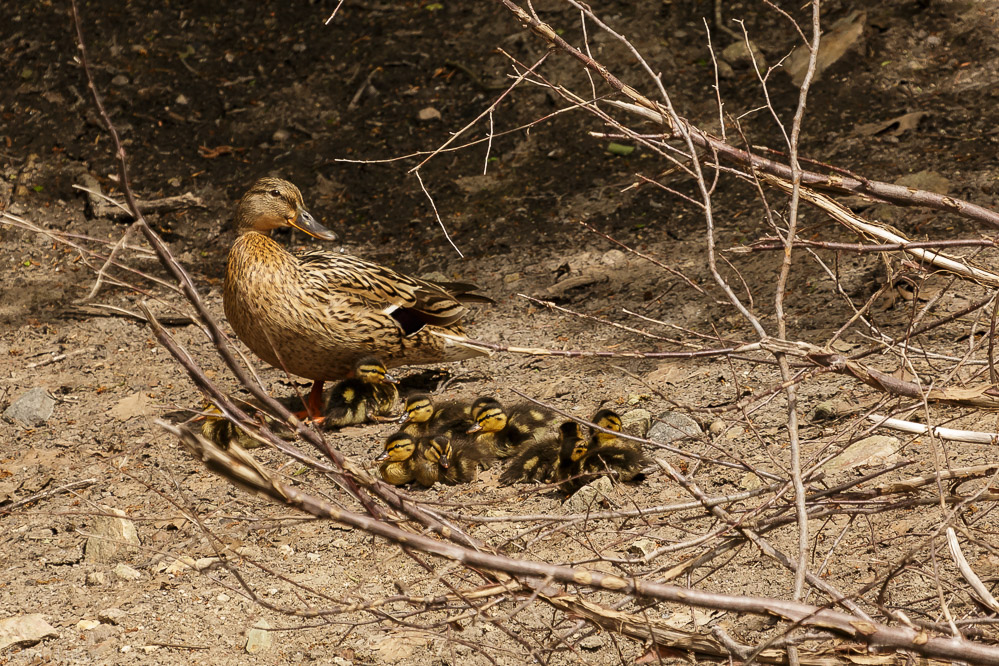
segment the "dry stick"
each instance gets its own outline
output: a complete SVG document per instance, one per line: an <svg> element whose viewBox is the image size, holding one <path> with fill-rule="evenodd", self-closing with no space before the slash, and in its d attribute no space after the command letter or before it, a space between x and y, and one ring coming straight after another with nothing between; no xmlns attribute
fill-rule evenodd
<svg viewBox="0 0 999 666"><path fill-rule="evenodd" d="M85 43L76 3L71 0L81 60L94 102L115 146L121 184L129 205L141 230L163 264L179 283L185 296L193 306L208 332L217 351L237 379L270 413L287 422L301 437L326 455L342 471L346 471L347 461L341 452L329 446L319 434L301 422L288 410L251 379L233 355L225 337L199 295L189 275L177 261L159 236L148 224L138 207L129 183L126 156L117 131L109 116L97 91L87 59ZM482 545L463 534L454 534L452 530L427 515L417 504L406 501L387 484L376 482L367 487L393 508L403 512L437 533L449 538L453 537L477 547ZM340 478L352 494L371 512L379 512L368 495L362 492L355 479L344 473ZM235 422L242 427L253 423L234 404L227 416L239 415ZM210 384L206 377L201 377L203 381Z"/></svg>
<svg viewBox="0 0 999 666"><path fill-rule="evenodd" d="M862 254L869 253L879 253L917 249L933 249L947 247L999 247L999 241L987 239L957 239L926 241L912 241L895 243L873 244L851 243L827 241L814 241L797 239L792 244L793 248L813 248ZM761 251L785 250L786 244L782 241L765 237L744 246L734 247L724 251L733 254L745 254Z"/></svg>
<svg viewBox="0 0 999 666"><path fill-rule="evenodd" d="M97 478L89 478L61 486L34 494L16 501L8 505L0 507L0 514L8 514L22 507L37 501L44 499L66 492L70 492L91 486L97 482Z"/></svg>
<svg viewBox="0 0 999 666"><path fill-rule="evenodd" d="M810 85L815 72L820 42L819 1L812 0L812 41L809 47L809 58L805 76L799 88L798 102L792 123L791 135L789 141L791 176L792 184L789 216L784 255L779 274L775 296L775 309L779 339L786 340L786 317L784 311L784 299L792 258L792 242L796 236L801 190L801 169L798 159L799 139ZM790 451L791 477L794 490L798 532L798 558L792 599L798 601L803 597L805 580L808 569L807 561L808 549L808 524L804 485L801 472L801 456L798 421L796 384L789 384L786 390L788 419L787 423ZM781 353L775 355L779 365L782 380L788 383L791 374L786 355ZM796 648L788 646L789 662L794 666L799 662ZM779 127L783 127L776 112L768 100L768 106L774 114Z"/></svg>
<svg viewBox="0 0 999 666"><path fill-rule="evenodd" d="M598 571L516 559L468 548L404 530L366 515L339 509L331 504L271 478L262 468L248 466L229 452L218 448L186 429L161 425L180 438L183 444L213 472L259 495L312 515L365 531L400 545L407 546L470 566L517 575L548 577L561 583L586 586L620 594L629 594L687 605L762 615L776 615L801 626L834 631L872 646L904 650L932 658L962 660L977 664L999 665L999 648L953 638L932 637L924 631L916 631L907 627L892 627L844 613L794 601L712 593L676 586L620 577Z"/></svg>
<svg viewBox="0 0 999 666"><path fill-rule="evenodd" d="M993 433L946 428L937 426L928 426L924 424L886 417L879 414L869 414L866 418L882 427L915 434L929 434L934 437L942 440L994 445L999 443L999 433Z"/></svg>
<svg viewBox="0 0 999 666"><path fill-rule="evenodd" d="M995 598L988 590L981 580L971 568L960 547L955 531L952 527L948 527L946 531L947 540L952 556L962 575L978 595L981 602L995 612L999 612L999 602Z"/></svg>
<svg viewBox="0 0 999 666"><path fill-rule="evenodd" d="M518 296L550 310L562 312L569 315L615 328L631 333L656 340L673 342L673 340L608 320L576 311L556 305L555 302L538 299L518 292Z"/></svg>

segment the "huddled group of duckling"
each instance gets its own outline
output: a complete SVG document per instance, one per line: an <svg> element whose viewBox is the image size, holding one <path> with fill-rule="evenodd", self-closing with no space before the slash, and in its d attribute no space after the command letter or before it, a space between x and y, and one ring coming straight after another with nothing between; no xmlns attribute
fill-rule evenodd
<svg viewBox="0 0 999 666"><path fill-rule="evenodd" d="M621 418L609 409L601 409L591 418L595 426L588 437L583 436L579 424L570 420L556 426L558 415L531 404L520 404L507 408L493 397L481 397L468 404L453 402L435 404L428 394L418 394L407 398L403 428L386 439L384 452L378 458L380 475L385 481L397 485L413 482L428 488L439 482L451 485L473 481L480 469L486 469L498 460L507 460L506 467L498 480L504 485L522 482L555 483L572 492L597 475L611 474L626 482L635 479L650 462L637 443L616 436L621 430Z"/></svg>

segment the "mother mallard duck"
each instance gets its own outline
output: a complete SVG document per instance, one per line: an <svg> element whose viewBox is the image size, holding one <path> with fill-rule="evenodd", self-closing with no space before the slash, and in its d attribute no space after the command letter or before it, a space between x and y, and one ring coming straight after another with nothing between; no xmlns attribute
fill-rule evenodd
<svg viewBox="0 0 999 666"><path fill-rule="evenodd" d="M284 179L268 177L259 179L240 200L233 220L237 236L229 252L223 293L224 313L237 336L258 356L271 365L314 381L307 408L311 417L320 414L323 382L347 377L358 357L374 356L388 366L456 361L487 353L480 349L435 335L434 331L463 336L460 321L468 311L462 302L492 302L487 298L473 293L475 286L461 283L436 283L407 276L384 266L348 255L318 249L293 255L268 236L271 230L290 226L322 240L334 240L336 235L318 223L306 209L299 188Z"/></svg>

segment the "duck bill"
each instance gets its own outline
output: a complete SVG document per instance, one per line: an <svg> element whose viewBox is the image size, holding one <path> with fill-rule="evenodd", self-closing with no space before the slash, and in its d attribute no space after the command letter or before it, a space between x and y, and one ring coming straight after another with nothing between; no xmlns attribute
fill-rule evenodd
<svg viewBox="0 0 999 666"><path fill-rule="evenodd" d="M393 376L389 374L385 374L382 381L389 384L398 384L400 381Z"/></svg>
<svg viewBox="0 0 999 666"><path fill-rule="evenodd" d="M449 463L449 458L445 455L444 455L439 458L439 464L442 468L446 469L449 468L450 462Z"/></svg>
<svg viewBox="0 0 999 666"><path fill-rule="evenodd" d="M389 455L388 451L383 451L380 455L375 458L375 462L380 462L388 459Z"/></svg>
<svg viewBox="0 0 999 666"><path fill-rule="evenodd" d="M471 434L479 431L483 429L481 425L477 423L473 425L466 431L466 434Z"/></svg>
<svg viewBox="0 0 999 666"><path fill-rule="evenodd" d="M336 234L320 224L316 220L308 211L300 210L296 219L290 223L292 227L321 240L334 240L338 237Z"/></svg>

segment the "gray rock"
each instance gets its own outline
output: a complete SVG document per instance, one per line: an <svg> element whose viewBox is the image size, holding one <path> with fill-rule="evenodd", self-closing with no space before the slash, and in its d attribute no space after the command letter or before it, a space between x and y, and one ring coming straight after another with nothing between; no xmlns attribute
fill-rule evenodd
<svg viewBox="0 0 999 666"><path fill-rule="evenodd" d="M107 577L105 573L100 571L88 573L86 576L85 582L87 586L101 586L107 583Z"/></svg>
<svg viewBox="0 0 999 666"><path fill-rule="evenodd" d="M688 415L680 412L667 412L662 413L656 417L656 421L649 430L647 438L660 443L669 443L690 437L698 437L703 434L701 429L695 420Z"/></svg>
<svg viewBox="0 0 999 666"><path fill-rule="evenodd" d="M272 636L269 623L265 620L260 620L247 632L247 639L245 647L246 652L252 654L258 654L270 648L272 644Z"/></svg>
<svg viewBox="0 0 999 666"><path fill-rule="evenodd" d="M10 646L28 646L33 645L46 638L57 637L58 633L52 626L47 623L42 614L28 614L0 619L0 651Z"/></svg>
<svg viewBox="0 0 999 666"><path fill-rule="evenodd" d="M28 428L38 427L46 422L51 416L56 402L45 388L36 387L19 396L3 413L4 417L12 421L16 421Z"/></svg>
<svg viewBox="0 0 999 666"><path fill-rule="evenodd" d="M569 498L564 505L566 513L573 514L591 512L600 509L600 500L611 494L614 486L608 477L602 476L580 489Z"/></svg>
<svg viewBox="0 0 999 666"><path fill-rule="evenodd" d="M645 437L649 431L652 421L652 416L650 412L644 409L635 409L624 413L621 417L623 431L630 435L638 437Z"/></svg>
<svg viewBox="0 0 999 666"><path fill-rule="evenodd" d="M742 65L749 67L755 61L758 71L765 72L767 68L766 60L764 55L754 43L750 42L749 47L747 47L745 40L740 39L726 47L723 51L721 55L724 61L731 65L737 66Z"/></svg>
<svg viewBox="0 0 999 666"><path fill-rule="evenodd" d="M418 112L417 116L418 120L426 122L426 121L439 120L442 118L440 111L432 107L425 107Z"/></svg>
<svg viewBox="0 0 999 666"><path fill-rule="evenodd" d="M849 446L840 454L822 466L822 470L828 474L832 474L861 467L869 467L893 464L899 460L898 450L901 445L901 441L893 437L881 435L874 435L855 442Z"/></svg>
<svg viewBox="0 0 999 666"><path fill-rule="evenodd" d="M87 540L85 550L85 561L93 563L108 563L118 559L129 551L130 547L141 545L133 522L127 519L125 512L109 507L103 507L106 512L113 515L98 516L95 520L92 529L92 534Z"/></svg>
<svg viewBox="0 0 999 666"><path fill-rule="evenodd" d="M605 642L604 638L597 634L593 634L586 637L579 641L579 645L582 649L589 650L597 650L604 646Z"/></svg>
<svg viewBox="0 0 999 666"><path fill-rule="evenodd" d="M141 572L123 563L120 563L114 567L113 572L120 580L131 581L139 580L142 576Z"/></svg>
<svg viewBox="0 0 999 666"><path fill-rule="evenodd" d="M103 622L109 624L118 625L128 614L124 611L115 607L110 607L102 610L98 612L98 619Z"/></svg>

